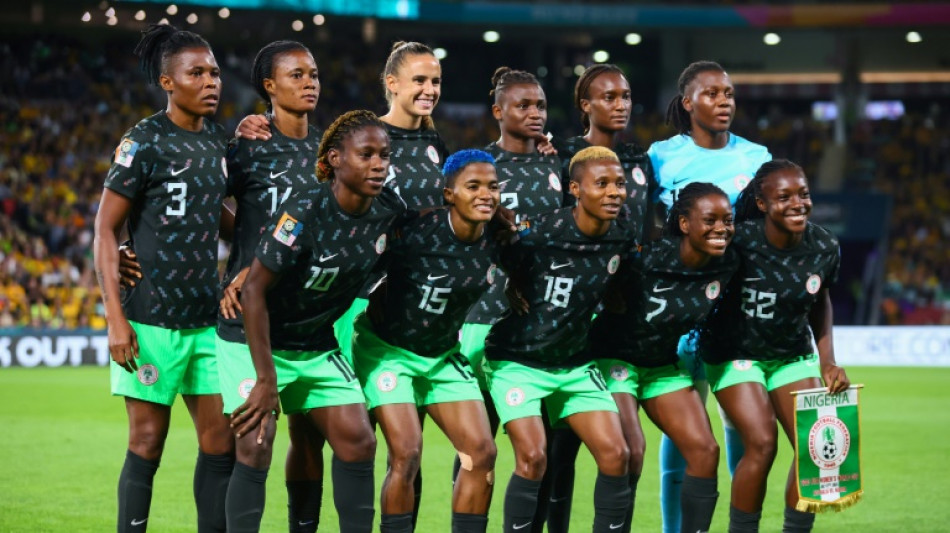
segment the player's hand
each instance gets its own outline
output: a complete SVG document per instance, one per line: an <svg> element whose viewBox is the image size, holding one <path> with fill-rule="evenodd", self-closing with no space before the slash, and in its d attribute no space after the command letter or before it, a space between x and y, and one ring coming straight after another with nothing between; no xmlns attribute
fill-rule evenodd
<svg viewBox="0 0 950 533"><path fill-rule="evenodd" d="M517 232L516 216L513 211L503 206L498 206L488 227L488 231L492 232L496 242L503 243L508 243Z"/></svg>
<svg viewBox="0 0 950 533"><path fill-rule="evenodd" d="M142 278L141 266L137 261L137 257L134 251L130 246L123 244L119 249L119 268L120 284L127 287L131 288L135 287L137 282Z"/></svg>
<svg viewBox="0 0 950 533"><path fill-rule="evenodd" d="M235 134L236 137L252 140L269 140L271 136L269 124L265 115L247 115L238 125Z"/></svg>
<svg viewBox="0 0 950 533"><path fill-rule="evenodd" d="M558 153L551 141L552 137L550 133L544 134L536 138L536 149L541 155L552 156Z"/></svg>
<svg viewBox="0 0 950 533"><path fill-rule="evenodd" d="M273 416L275 421L280 415L280 407L277 388L275 380L258 378L246 401L233 412L230 418L230 425L235 434L236 438L240 438L258 427L257 444L263 444L268 424L269 417Z"/></svg>
<svg viewBox="0 0 950 533"><path fill-rule="evenodd" d="M847 390L850 385L850 381L844 369L834 364L822 365L821 373L825 384L828 388L828 393L831 394L839 393Z"/></svg>
<svg viewBox="0 0 950 533"><path fill-rule="evenodd" d="M240 292L250 267L244 267L223 291L223 296L220 302L220 310L223 317L227 319L236 319L239 313L243 313L243 309L240 303Z"/></svg>
<svg viewBox="0 0 950 533"><path fill-rule="evenodd" d="M506 279L505 294L509 302L509 305L514 312L518 315L526 315L529 309L529 304L516 284L511 282L511 278Z"/></svg>
<svg viewBox="0 0 950 533"><path fill-rule="evenodd" d="M139 369L136 360L139 355L139 347L136 333L128 321L124 317L109 322L108 327L108 344L111 357L117 364L128 372L133 373Z"/></svg>

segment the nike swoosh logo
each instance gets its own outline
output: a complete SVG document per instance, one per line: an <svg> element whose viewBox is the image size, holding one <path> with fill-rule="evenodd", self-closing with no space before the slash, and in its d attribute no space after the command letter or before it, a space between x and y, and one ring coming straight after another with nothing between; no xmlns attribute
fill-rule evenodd
<svg viewBox="0 0 950 533"><path fill-rule="evenodd" d="M191 167L189 166L176 170L171 170L171 176L173 177L177 176Z"/></svg>
<svg viewBox="0 0 950 533"><path fill-rule="evenodd" d="M141 520L133 519L131 521L131 526L136 526L144 524L147 520L149 518L144 518L146 519L139 519Z"/></svg>
<svg viewBox="0 0 950 533"><path fill-rule="evenodd" d="M569 261L569 262L561 264L557 264L553 262L552 262L550 266L550 270L555 270L572 265L572 262Z"/></svg>
<svg viewBox="0 0 950 533"><path fill-rule="evenodd" d="M755 277L751 278L744 278L743 281L746 282L751 282L763 280L765 278L758 277Z"/></svg>
<svg viewBox="0 0 950 533"><path fill-rule="evenodd" d="M446 275L434 276L430 274L430 275L427 276L427 280L429 281L433 281L447 277L447 273Z"/></svg>
<svg viewBox="0 0 950 533"><path fill-rule="evenodd" d="M619 523L621 524L609 524L609 529L611 529L612 530L621 528L624 524L624 522Z"/></svg>
<svg viewBox="0 0 950 533"><path fill-rule="evenodd" d="M315 521L313 520L309 520L311 521L298 521L298 525L301 526L306 526L314 523Z"/></svg>
<svg viewBox="0 0 950 533"><path fill-rule="evenodd" d="M336 253L328 256L325 256L321 255L319 259L320 262L324 262L333 258L340 254Z"/></svg>
<svg viewBox="0 0 950 533"><path fill-rule="evenodd" d="M284 171L275 174L274 172L272 172L270 174L270 179L274 179L281 176L286 173L288 172L288 170L284 170Z"/></svg>
<svg viewBox="0 0 950 533"><path fill-rule="evenodd" d="M498 183L499 187L501 187L503 186L511 180L509 179L505 179L507 180L499 181Z"/></svg>
<svg viewBox="0 0 950 533"><path fill-rule="evenodd" d="M674 287L672 286L668 287L660 288L658 284L653 287L653 292L658 293L665 292L673 289Z"/></svg>
<svg viewBox="0 0 950 533"><path fill-rule="evenodd" d="M532 523L531 521L530 521L523 524L514 524L512 525L512 529L517 530L523 529Z"/></svg>
<svg viewBox="0 0 950 533"><path fill-rule="evenodd" d="M566 496L558 498L553 497L549 498L549 502L552 503L556 503L567 500L571 497L569 496Z"/></svg>

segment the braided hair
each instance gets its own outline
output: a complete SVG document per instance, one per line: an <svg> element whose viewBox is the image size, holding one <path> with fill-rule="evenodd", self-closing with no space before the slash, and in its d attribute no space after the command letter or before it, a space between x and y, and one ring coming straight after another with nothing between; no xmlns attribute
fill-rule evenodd
<svg viewBox="0 0 950 533"><path fill-rule="evenodd" d="M665 236L675 237L684 235L679 225L679 221L680 217L688 217L690 212L695 206L699 199L712 195L717 195L723 197L728 203L729 197L721 188L711 183L699 182L694 182L687 185L677 193L675 201L671 207L669 213L663 232Z"/></svg>
<svg viewBox="0 0 950 533"><path fill-rule="evenodd" d="M494 96L495 103L498 103L501 96L507 88L513 85L524 84L533 84L540 87L540 83L534 75L525 71L519 70L514 70L506 66L503 66L496 69L491 79L493 89L489 92L490 96Z"/></svg>
<svg viewBox="0 0 950 533"><path fill-rule="evenodd" d="M272 77L275 59L283 53L294 51L302 51L310 53L309 49L299 42L287 40L278 40L265 45L256 55L252 68L251 83L257 93L262 99L266 103L268 111L272 111L272 107L271 98L264 87L264 79Z"/></svg>
<svg viewBox="0 0 950 533"><path fill-rule="evenodd" d="M396 73L402 68L406 61L408 56L419 55L428 55L435 57L433 50L428 46L422 43L411 41L398 41L393 44L390 54L387 59L381 74L381 80L383 87L385 97L388 104L391 107L393 103L393 95L388 86L386 80L387 76L396 76ZM422 129L434 129L434 123L430 116L422 116Z"/></svg>
<svg viewBox="0 0 950 533"><path fill-rule="evenodd" d="M666 124L673 126L679 134L689 135L691 129L691 122L689 114L683 106L682 101L689 85L690 85L700 73L713 71L725 73L725 69L718 63L713 61L697 61L689 65L684 69L677 82L678 94L672 98L668 105L666 116Z"/></svg>
<svg viewBox="0 0 950 533"><path fill-rule="evenodd" d="M804 175L802 168L792 161L785 159L774 159L763 164L756 172L753 179L740 193L735 204L736 224L744 221L764 218L765 214L757 206L756 199L763 199L762 187L767 178L780 170L796 170Z"/></svg>
<svg viewBox="0 0 950 533"><path fill-rule="evenodd" d="M334 170L328 160L328 154L331 149L341 150L344 140L354 132L366 127L377 127L386 132L385 126L373 112L366 110L352 110L338 117L325 131L320 143L317 153L316 174L319 182L331 181L334 177Z"/></svg>
<svg viewBox="0 0 950 533"><path fill-rule="evenodd" d="M614 72L624 77L623 71L617 66L613 64L602 63L589 66L578 79L575 85L574 92L574 106L579 110L582 124L585 134L590 130L590 120L589 115L582 110L581 104L581 100L590 98L589 89L594 80L603 74Z"/></svg>
<svg viewBox="0 0 950 533"><path fill-rule="evenodd" d="M209 43L198 34L189 31L179 30L170 24L152 24L142 32L142 36L133 53L138 56L140 69L145 73L146 80L150 85L158 86L161 75L168 71L170 59L185 49L194 48L204 48L211 50Z"/></svg>

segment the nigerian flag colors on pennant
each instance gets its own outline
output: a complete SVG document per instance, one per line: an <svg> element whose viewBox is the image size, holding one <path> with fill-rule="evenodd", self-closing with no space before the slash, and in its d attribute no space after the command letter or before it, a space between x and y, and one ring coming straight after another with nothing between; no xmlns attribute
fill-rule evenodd
<svg viewBox="0 0 950 533"><path fill-rule="evenodd" d="M795 453L797 484L799 498L796 507L799 511L815 513L831 510L839 511L857 503L863 495L863 479L861 471L859 391L864 385L853 385L845 391L837 394L828 394L826 388L809 389L793 392L796 398L795 427L796 438Z"/></svg>

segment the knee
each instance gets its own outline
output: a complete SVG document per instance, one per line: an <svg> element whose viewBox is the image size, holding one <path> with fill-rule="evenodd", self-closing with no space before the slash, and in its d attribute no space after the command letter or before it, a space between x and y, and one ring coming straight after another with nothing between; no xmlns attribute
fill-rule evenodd
<svg viewBox="0 0 950 533"><path fill-rule="evenodd" d="M545 472L547 464L546 450L542 447L534 446L528 449L520 450L516 451L516 473L522 477L533 480L540 480L543 476Z"/></svg>
<svg viewBox="0 0 950 533"><path fill-rule="evenodd" d="M199 447L204 453L216 455L224 455L234 453L235 449L235 440L231 430L227 419L222 415L222 419L220 424L215 424L209 427L204 427L199 434Z"/></svg>
<svg viewBox="0 0 950 533"><path fill-rule="evenodd" d="M606 446L599 450L595 458L600 471L612 475L626 475L631 456L630 449L625 442L621 441L611 445Z"/></svg>
<svg viewBox="0 0 950 533"><path fill-rule="evenodd" d="M688 464L689 470L697 472L703 477L715 477L719 462L720 452L719 444L711 437L698 443L690 449L686 458Z"/></svg>
<svg viewBox="0 0 950 533"><path fill-rule="evenodd" d="M630 447L629 457L630 473L639 473L642 471L646 449L645 443L641 443Z"/></svg>
<svg viewBox="0 0 950 533"><path fill-rule="evenodd" d="M375 459L377 441L374 433L368 427L366 431L348 440L345 446L339 446L334 449L334 453L341 461L348 462L356 462L371 461Z"/></svg>
<svg viewBox="0 0 950 533"><path fill-rule="evenodd" d="M151 461L157 460L161 458L165 441L166 431L162 426L156 423L147 422L145 423L139 423L130 429L129 440L129 450L141 457Z"/></svg>
<svg viewBox="0 0 950 533"><path fill-rule="evenodd" d="M777 437L774 428L771 431L763 429L742 435L744 450L743 458L747 458L770 462L774 459L777 449Z"/></svg>
<svg viewBox="0 0 950 533"><path fill-rule="evenodd" d="M482 472L493 471L497 455L497 448L493 439L485 437L467 448L468 453L459 450L459 456L462 467L470 470ZM466 468L466 462L470 468Z"/></svg>
<svg viewBox="0 0 950 533"><path fill-rule="evenodd" d="M258 443L256 431L248 434L237 440L236 445L236 457L238 461L251 467L263 470L269 469L272 460L274 437L275 431L271 430L266 432L262 442Z"/></svg>
<svg viewBox="0 0 950 533"><path fill-rule="evenodd" d="M420 466L422 449L420 440L412 442L400 443L388 442L390 467L393 472L408 478L414 477Z"/></svg>

